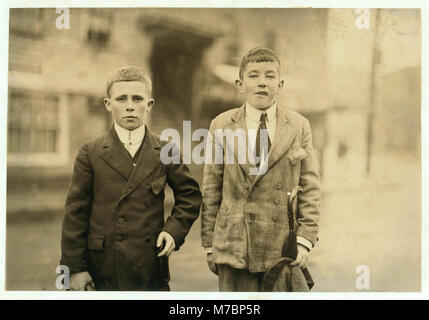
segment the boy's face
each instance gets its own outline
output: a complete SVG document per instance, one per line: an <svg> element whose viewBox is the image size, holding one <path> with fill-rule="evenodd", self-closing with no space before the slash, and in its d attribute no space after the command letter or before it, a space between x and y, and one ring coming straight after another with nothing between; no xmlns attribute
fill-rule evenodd
<svg viewBox="0 0 429 320"><path fill-rule="evenodd" d="M110 97L104 99L105 106L108 111L112 113L113 118L116 123L123 128L129 130L133 130L143 125L146 121L147 114L154 102L145 84L140 81L122 81L113 83L110 89Z"/></svg>
<svg viewBox="0 0 429 320"><path fill-rule="evenodd" d="M236 84L241 92L245 94L246 101L256 108L262 110L268 108L273 104L279 88L283 86L284 81L280 80L279 65L275 62L253 62L247 64L244 70L242 80L236 80Z"/></svg>

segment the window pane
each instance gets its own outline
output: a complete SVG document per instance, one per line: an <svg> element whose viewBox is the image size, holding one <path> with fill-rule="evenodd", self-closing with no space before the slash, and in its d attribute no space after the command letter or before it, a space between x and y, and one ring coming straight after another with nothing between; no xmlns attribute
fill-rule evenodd
<svg viewBox="0 0 429 320"><path fill-rule="evenodd" d="M40 35L41 33L42 12L40 8L14 8L10 10L10 30L15 33L19 33L19 34L32 36L36 35Z"/></svg>
<svg viewBox="0 0 429 320"><path fill-rule="evenodd" d="M9 100L9 111L8 118L9 122L8 143L8 151L15 153L35 153L46 152L51 153L57 151L57 140L59 128L58 124L59 120L58 116L59 110L57 97L51 96L36 92L26 92L11 92Z"/></svg>
<svg viewBox="0 0 429 320"><path fill-rule="evenodd" d="M87 139L95 138L101 134L106 131L111 123L110 113L106 111L103 102L101 98L89 96L87 99L88 117L84 126L86 131L85 135Z"/></svg>
<svg viewBox="0 0 429 320"><path fill-rule="evenodd" d="M109 40L110 36L111 19L111 12L106 10L100 9L93 9L95 8L89 10L88 19L87 39L89 43L102 46L107 44Z"/></svg>

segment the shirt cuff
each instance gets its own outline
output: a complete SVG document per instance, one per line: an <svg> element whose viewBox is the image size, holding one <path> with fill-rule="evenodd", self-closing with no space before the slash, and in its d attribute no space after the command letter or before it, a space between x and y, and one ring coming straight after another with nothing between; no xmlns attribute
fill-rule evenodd
<svg viewBox="0 0 429 320"><path fill-rule="evenodd" d="M212 248L210 247L208 248L204 248L204 250L208 255L208 253L212 253Z"/></svg>
<svg viewBox="0 0 429 320"><path fill-rule="evenodd" d="M297 243L302 245L308 249L308 251L311 251L312 246L313 247L312 243L308 240L300 236L297 236Z"/></svg>

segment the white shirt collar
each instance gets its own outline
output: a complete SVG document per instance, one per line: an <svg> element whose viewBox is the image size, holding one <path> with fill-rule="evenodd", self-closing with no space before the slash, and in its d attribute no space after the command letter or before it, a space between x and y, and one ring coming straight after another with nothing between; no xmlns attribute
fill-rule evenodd
<svg viewBox="0 0 429 320"><path fill-rule="evenodd" d="M114 126L115 130L120 140L123 144L129 144L130 140L132 145L136 144L141 143L144 138L145 134L145 126L144 124L138 128L135 129L131 131L120 127L115 121Z"/></svg>
<svg viewBox="0 0 429 320"><path fill-rule="evenodd" d="M256 121L260 121L260 117L263 111L267 113L267 121L270 122L276 117L277 104L274 100L273 106L272 104L267 110L262 111L252 106L250 103L246 102L246 114L251 120Z"/></svg>

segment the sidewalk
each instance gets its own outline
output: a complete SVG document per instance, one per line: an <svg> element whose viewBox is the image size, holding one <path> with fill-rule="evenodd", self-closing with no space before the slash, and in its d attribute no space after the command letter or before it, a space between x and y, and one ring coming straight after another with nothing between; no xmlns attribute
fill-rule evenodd
<svg viewBox="0 0 429 320"><path fill-rule="evenodd" d="M368 266L370 271L370 291L420 291L421 213L420 173L416 165L406 161L391 168L388 165L362 187L348 190L338 189L324 194L321 211L319 242L310 255L311 262L309 268L315 281L314 291L325 292L356 291L356 267L363 265ZM7 290L55 290L55 269L59 263L62 211L43 219L20 219L8 221L7 229L6 274ZM171 256L171 291L217 291L217 277L210 272L206 264L205 254L200 245L200 218L194 224L182 248ZM172 193L168 189L167 196L166 210L168 213L172 205Z"/></svg>

